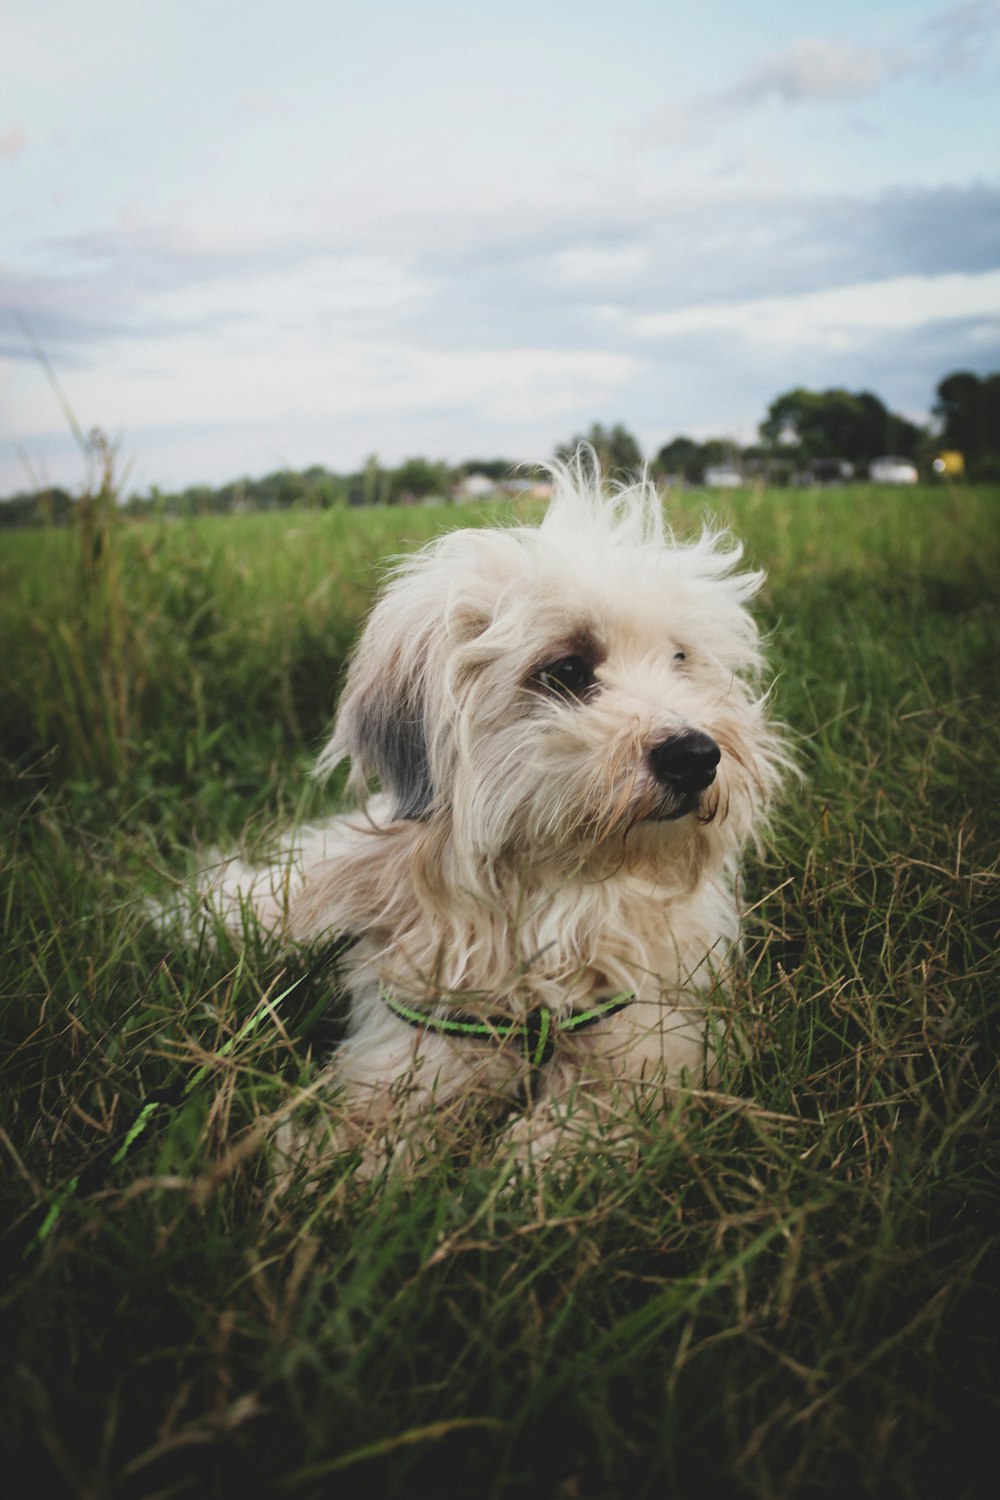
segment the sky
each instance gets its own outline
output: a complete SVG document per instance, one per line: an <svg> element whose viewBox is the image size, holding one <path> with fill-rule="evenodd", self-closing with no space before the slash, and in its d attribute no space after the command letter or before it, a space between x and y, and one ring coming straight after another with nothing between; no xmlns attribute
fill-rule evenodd
<svg viewBox="0 0 1000 1500"><path fill-rule="evenodd" d="M1000 370L1000 1L804 0L499 0L490 8L452 0L63 0L0 0L0 494L82 480L82 460L46 362L81 431L99 426L118 443L130 490L172 489L318 464L340 471L409 457L542 459L594 422L626 424L649 456L677 433L751 443L773 397L794 385L872 390L912 420L927 420L938 380L955 369Z"/></svg>

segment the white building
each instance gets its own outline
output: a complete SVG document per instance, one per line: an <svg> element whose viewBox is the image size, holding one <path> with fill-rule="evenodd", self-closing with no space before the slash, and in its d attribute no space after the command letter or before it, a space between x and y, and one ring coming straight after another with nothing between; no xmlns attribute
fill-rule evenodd
<svg viewBox="0 0 1000 1500"><path fill-rule="evenodd" d="M745 482L743 477L732 465L719 465L706 468L704 475L704 485L709 488L734 488L743 486Z"/></svg>
<svg viewBox="0 0 1000 1500"><path fill-rule="evenodd" d="M875 459L869 466L869 478L874 482L884 484L914 484L918 482L918 471L911 461L893 456L886 456Z"/></svg>

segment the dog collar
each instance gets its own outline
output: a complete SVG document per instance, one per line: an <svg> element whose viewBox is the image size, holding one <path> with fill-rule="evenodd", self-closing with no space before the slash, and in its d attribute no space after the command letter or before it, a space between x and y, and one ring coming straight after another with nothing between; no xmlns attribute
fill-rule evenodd
<svg viewBox="0 0 1000 1500"><path fill-rule="evenodd" d="M622 1010L636 1000L633 993L612 996L583 1011L574 1011L560 1018L548 1006L540 1005L529 1010L523 1020L514 1020L507 1015L494 1014L478 1016L456 1012L448 1015L441 1015L411 1007L396 998L383 988L382 997L388 1008L399 1018L415 1028L422 1028L447 1036L503 1043L514 1037L519 1041L527 1064L534 1070L543 1067L552 1059L559 1034L580 1031Z"/></svg>

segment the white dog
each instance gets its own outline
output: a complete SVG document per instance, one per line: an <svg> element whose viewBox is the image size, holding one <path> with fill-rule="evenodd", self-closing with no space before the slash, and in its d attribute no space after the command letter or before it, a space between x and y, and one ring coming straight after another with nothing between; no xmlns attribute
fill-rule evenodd
<svg viewBox="0 0 1000 1500"><path fill-rule="evenodd" d="M739 941L738 862L746 843L757 835L787 760L780 733L768 720L757 629L746 607L762 575L735 571L741 548L712 535L678 546L665 531L660 498L648 481L607 496L585 454L570 468L554 467L554 497L540 526L452 531L397 566L366 624L318 770L327 773L348 756L361 812L302 830L266 868L229 860L201 892L237 932L248 904L264 927L293 942L312 945L353 936L343 976L350 1000L348 1032L321 1083L332 1104L323 1120L283 1128L280 1145L289 1167L306 1158L314 1171L347 1145L363 1141L368 1162L387 1149L412 1150L419 1120L503 1116L519 1155L546 1157L584 1126L617 1129L636 1092L706 1081L713 1059L712 1005Z"/></svg>

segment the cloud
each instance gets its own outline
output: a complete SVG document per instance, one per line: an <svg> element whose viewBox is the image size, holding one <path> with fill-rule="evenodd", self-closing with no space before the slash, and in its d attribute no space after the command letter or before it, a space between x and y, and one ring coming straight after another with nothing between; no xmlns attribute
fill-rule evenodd
<svg viewBox="0 0 1000 1500"><path fill-rule="evenodd" d="M78 375L62 382L81 427L103 424L122 436L122 460L136 460L133 483L170 485L222 480L283 466L304 467L319 461L347 470L375 451L390 465L415 452L458 459L489 450L526 460L543 457L596 411L628 409L626 391L640 384L640 361L604 350L568 351L530 345L506 350L438 351L395 343L350 343L325 348L301 336L271 348L219 350L207 339L159 349L152 369L141 347L132 345L83 379ZM59 424L59 412L40 376L30 373L39 396L18 424L19 441L36 467L60 482L74 483L80 460ZM0 451L0 494L24 483L14 456Z"/></svg>
<svg viewBox="0 0 1000 1500"><path fill-rule="evenodd" d="M49 242L44 269L0 268L0 304L18 309L51 359L64 368L95 368L141 344L148 364L191 368L217 357L252 362L258 350L286 347L332 351L406 347L448 357L487 352L539 350L566 351L571 364L552 368L551 380L566 380L577 354L646 357L655 320L684 316L740 306L790 309L783 326L794 324L793 306L836 309L847 303L816 301L841 289L902 283L908 278L970 277L970 297L983 274L995 269L1000 235L1000 188L978 181L961 187L899 189L873 196L690 192L665 194L629 205L603 192L597 204L586 194L519 217L502 213L468 222L458 243L445 221L433 235L421 217L415 234L404 210L394 225L350 226L343 245L324 231L261 234L153 222ZM0 353L30 362L30 349L12 321L0 322ZM915 303L925 295L917 281L910 282ZM878 318L880 294L874 293L871 307ZM221 380L211 400L221 400Z"/></svg>
<svg viewBox="0 0 1000 1500"><path fill-rule="evenodd" d="M266 115L283 112L283 106L264 96L256 95L245 95L236 101L234 108L235 114Z"/></svg>
<svg viewBox="0 0 1000 1500"><path fill-rule="evenodd" d="M26 137L23 127L20 123L15 123L0 139L0 158L7 160L12 160L19 156L26 146Z"/></svg>
<svg viewBox="0 0 1000 1500"><path fill-rule="evenodd" d="M730 85L671 100L647 120L625 132L629 144L640 149L671 147L678 150L702 147L714 142L733 121L775 99L785 107L858 101L875 95L898 70L898 65L886 50L816 37L801 38L739 75Z"/></svg>
<svg viewBox="0 0 1000 1500"><path fill-rule="evenodd" d="M902 32L886 47L867 47L816 37L801 38L743 75L733 85L712 95L719 105L740 109L753 107L773 96L788 106L859 99L876 93L889 82L910 75L921 75L929 81L969 74L986 66L989 53L1000 28L1000 0L972 0L944 12L910 32Z"/></svg>
<svg viewBox="0 0 1000 1500"><path fill-rule="evenodd" d="M887 73L887 59L882 51L819 38L801 38L788 48L747 73L729 88L713 95L717 102L739 108L753 106L773 95L788 106L809 102L859 98L874 93L881 85Z"/></svg>
<svg viewBox="0 0 1000 1500"><path fill-rule="evenodd" d="M526 337L561 346L628 347L637 319L707 306L723 306L766 298L817 295L837 288L888 282L908 277L975 276L995 269L1000 238L1000 187L975 182L964 187L897 190L872 196L733 193L724 197L701 193L678 194L628 210L604 199L600 214L570 216L556 224L539 217L519 238L510 238L504 225L485 232L481 242L460 252L427 250L415 263L433 291L416 312L422 338L440 347L476 341L502 347Z"/></svg>
<svg viewBox="0 0 1000 1500"><path fill-rule="evenodd" d="M980 70L985 64L1000 32L1000 0L970 0L935 17L921 28L917 41L918 65L934 76L951 78L961 77Z"/></svg>
<svg viewBox="0 0 1000 1500"><path fill-rule="evenodd" d="M803 292L899 276L986 271L996 266L1000 235L1000 185L975 180L962 186L897 188L874 194L810 194L784 190L762 193L745 186L726 192L706 187L632 195L630 185L607 184L606 191L518 217L502 213L476 223L457 244L446 229L415 252L412 270L436 290L434 309L442 318L442 333L467 316L498 330L520 328L527 319L543 327L611 306L635 312L779 293ZM409 235L403 221L392 239L405 243Z"/></svg>
<svg viewBox="0 0 1000 1500"><path fill-rule="evenodd" d="M384 249L354 252L325 248L319 240L300 235L256 239L240 230L222 233L151 222L53 239L46 243L43 267L27 270L16 265L0 266L0 308L16 309L49 354L70 361L103 359L109 345L146 339L152 352L162 340L200 332L224 342L252 329L260 341L274 340L301 325L310 325L318 335L336 339L366 331L371 337L398 325L428 295L427 279L414 272L409 255ZM30 359L30 352L9 318L0 318L0 351L12 358Z"/></svg>
<svg viewBox="0 0 1000 1500"><path fill-rule="evenodd" d="M786 108L856 102L872 98L891 85L909 77L919 77L929 85L975 74L989 67L1000 30L1000 0L969 0L914 28L901 29L885 46L865 46L821 36L801 37L752 66L725 87L703 91L669 101L654 116L626 133L632 147L669 146L677 148L703 146L713 141L733 120L774 100Z"/></svg>
<svg viewBox="0 0 1000 1500"><path fill-rule="evenodd" d="M847 350L883 333L916 328L922 324L975 319L994 328L1000 318L1000 269L975 276L956 274L934 277L909 276L792 296L774 296L734 303L715 303L639 318L634 331L643 338L668 338L679 333L703 331L729 331L771 346L808 344L814 348Z"/></svg>

